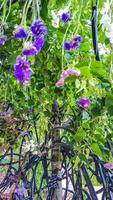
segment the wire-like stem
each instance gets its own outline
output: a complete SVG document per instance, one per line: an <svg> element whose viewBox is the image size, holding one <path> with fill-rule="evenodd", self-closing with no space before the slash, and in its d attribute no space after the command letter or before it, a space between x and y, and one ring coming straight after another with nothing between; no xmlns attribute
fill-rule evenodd
<svg viewBox="0 0 113 200"><path fill-rule="evenodd" d="M5 19L5 23L6 22L11 10L11 4L12 0L9 0L9 8L8 13Z"/></svg>
<svg viewBox="0 0 113 200"><path fill-rule="evenodd" d="M8 76L6 76L6 74L5 74L5 79L6 79L6 87L5 88L4 100L5 100L5 102L7 101L7 96L8 96L8 89L9 89L9 77ZM7 78L6 78L7 77Z"/></svg>
<svg viewBox="0 0 113 200"><path fill-rule="evenodd" d="M35 21L37 16L36 11L36 1L34 0L32 2L32 11L33 21Z"/></svg>
<svg viewBox="0 0 113 200"><path fill-rule="evenodd" d="M5 0L3 3L3 11L2 24L4 24L5 20L6 11L7 1L8 0Z"/></svg>
<svg viewBox="0 0 113 200"><path fill-rule="evenodd" d="M24 24L25 12L28 1L29 0L26 0L26 1L23 8L23 12L22 17L23 15L22 19L21 24Z"/></svg>
<svg viewBox="0 0 113 200"><path fill-rule="evenodd" d="M61 64L61 68L63 72L64 66L64 43L69 29L71 24L71 21L68 25L63 38L62 45L62 53ZM74 20L75 14L74 12L73 18Z"/></svg>
<svg viewBox="0 0 113 200"><path fill-rule="evenodd" d="M39 0L36 0L37 10L38 14L38 18L40 18L40 9L39 4Z"/></svg>
<svg viewBox="0 0 113 200"><path fill-rule="evenodd" d="M6 0L4 0L2 4L0 5L0 9L1 11L4 5Z"/></svg>
<svg viewBox="0 0 113 200"><path fill-rule="evenodd" d="M77 25L74 30L73 33L73 35L77 35L79 29L81 16L82 6L83 0L80 0L79 8L78 13L78 18Z"/></svg>
<svg viewBox="0 0 113 200"><path fill-rule="evenodd" d="M61 68L63 72L64 62L64 44L67 34L68 31L71 23L70 22L65 32L62 43L62 54L61 67Z"/></svg>
<svg viewBox="0 0 113 200"><path fill-rule="evenodd" d="M29 8L32 2L32 0L26 0L26 2L23 9L23 17L21 22L21 26L22 25L26 26L26 18L28 11Z"/></svg>
<svg viewBox="0 0 113 200"><path fill-rule="evenodd" d="M111 48L111 55L110 68L110 74L109 75L111 84L113 84L113 60L112 47Z"/></svg>

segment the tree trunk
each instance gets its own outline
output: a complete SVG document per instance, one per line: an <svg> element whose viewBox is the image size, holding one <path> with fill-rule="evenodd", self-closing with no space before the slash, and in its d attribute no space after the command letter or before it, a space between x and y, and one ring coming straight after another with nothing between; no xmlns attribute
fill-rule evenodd
<svg viewBox="0 0 113 200"><path fill-rule="evenodd" d="M61 161L60 144L60 131L58 129L54 129L54 128L59 126L60 125L59 112L59 107L57 101L55 101L53 105L53 106L52 110L54 114L53 117L52 121L53 127L51 135L52 143L52 153L51 151L52 155L51 162L52 170L52 174L56 174L60 179L62 177L61 170ZM55 188L53 198L52 200L62 200L62 181L60 181L62 180L58 181L58 186L59 187Z"/></svg>

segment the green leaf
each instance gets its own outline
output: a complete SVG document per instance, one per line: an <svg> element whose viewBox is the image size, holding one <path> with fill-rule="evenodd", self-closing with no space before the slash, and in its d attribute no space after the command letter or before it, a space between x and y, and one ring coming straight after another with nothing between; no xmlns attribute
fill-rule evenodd
<svg viewBox="0 0 113 200"><path fill-rule="evenodd" d="M82 128L80 129L79 129L74 137L74 139L76 142L80 142L84 140L85 138L86 140L86 133Z"/></svg>
<svg viewBox="0 0 113 200"><path fill-rule="evenodd" d="M96 74L104 76L106 75L106 71L105 67L102 62L97 61L93 61L91 67L91 72L96 75Z"/></svg>
<svg viewBox="0 0 113 200"><path fill-rule="evenodd" d="M16 58L19 56L20 52L21 51L17 51L16 53L10 55L8 59L8 64L10 65L14 65L16 61Z"/></svg>
<svg viewBox="0 0 113 200"><path fill-rule="evenodd" d="M68 0L56 0L56 5L59 9L60 6L60 8L68 2Z"/></svg>
<svg viewBox="0 0 113 200"><path fill-rule="evenodd" d="M65 5L67 2L68 4L68 0L49 0L48 7L52 9L59 9Z"/></svg>
<svg viewBox="0 0 113 200"><path fill-rule="evenodd" d="M108 114L109 112L110 116L113 116L113 106L110 106L108 109Z"/></svg>
<svg viewBox="0 0 113 200"><path fill-rule="evenodd" d="M98 116L101 115L101 108L97 105L98 106L94 106L91 110L91 111L94 116Z"/></svg>
<svg viewBox="0 0 113 200"><path fill-rule="evenodd" d="M43 20L44 19L45 20L47 16L48 12L48 6L47 8L48 4L48 0L41 0L41 9L40 13Z"/></svg>
<svg viewBox="0 0 113 200"><path fill-rule="evenodd" d="M93 143L92 145L91 143L91 148L94 153L95 154L99 156L102 156L102 152L98 144L97 143Z"/></svg>
<svg viewBox="0 0 113 200"><path fill-rule="evenodd" d="M79 89L81 85L80 81L78 80L80 79L76 79L75 84L77 89Z"/></svg>
<svg viewBox="0 0 113 200"><path fill-rule="evenodd" d="M105 101L105 105L108 107L112 106L113 104L113 95L110 93L108 93Z"/></svg>
<svg viewBox="0 0 113 200"><path fill-rule="evenodd" d="M80 68L81 74L82 75L86 77L87 79L91 79L92 77L91 73L90 72L90 68L86 66L84 66Z"/></svg>
<svg viewBox="0 0 113 200"><path fill-rule="evenodd" d="M88 165L88 161L85 155L81 153L80 155L79 153L79 157L81 161L87 163Z"/></svg>
<svg viewBox="0 0 113 200"><path fill-rule="evenodd" d="M29 60L32 66L35 62L35 57L34 56L30 56L29 59Z"/></svg>

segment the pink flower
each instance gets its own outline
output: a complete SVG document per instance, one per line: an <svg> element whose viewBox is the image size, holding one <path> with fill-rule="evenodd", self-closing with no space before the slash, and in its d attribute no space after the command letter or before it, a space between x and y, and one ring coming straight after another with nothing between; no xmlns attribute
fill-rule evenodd
<svg viewBox="0 0 113 200"><path fill-rule="evenodd" d="M113 170L113 163L108 163L104 164L104 166L106 169Z"/></svg>
<svg viewBox="0 0 113 200"><path fill-rule="evenodd" d="M76 69L77 70L73 69L70 68L66 70L69 76L70 75L74 75L78 77L79 75L80 77L80 70Z"/></svg>
<svg viewBox="0 0 113 200"><path fill-rule="evenodd" d="M64 86L64 79L60 79L55 85L57 86L55 87L60 87Z"/></svg>
<svg viewBox="0 0 113 200"><path fill-rule="evenodd" d="M61 75L61 79L55 84L57 87L61 87L64 86L64 82L66 78L67 78L71 75L78 76L76 77L80 76L80 71L78 69L74 69L68 68L68 69L62 72Z"/></svg>
<svg viewBox="0 0 113 200"><path fill-rule="evenodd" d="M78 77L79 75L80 77L80 72L77 68L76 70L74 69L68 68L68 69L63 72L62 71L61 78L63 78L65 80L67 78L71 75L74 75Z"/></svg>
<svg viewBox="0 0 113 200"><path fill-rule="evenodd" d="M67 71L64 71L63 73L62 71L61 78L65 80L69 75Z"/></svg>

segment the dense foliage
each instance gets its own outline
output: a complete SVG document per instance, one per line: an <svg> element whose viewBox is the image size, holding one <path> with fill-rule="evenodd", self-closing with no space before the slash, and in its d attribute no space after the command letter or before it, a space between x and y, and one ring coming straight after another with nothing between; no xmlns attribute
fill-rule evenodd
<svg viewBox="0 0 113 200"><path fill-rule="evenodd" d="M58 101L60 108L60 119L63 125L73 131L61 131L61 135L67 135L70 142L78 152L79 158L85 161L89 153L86 149L87 144L96 154L108 160L109 155L109 151L107 147L107 140L112 140L113 104L113 67L112 39L107 24L109 20L105 23L104 14L104 0L100 0L98 7L98 34L100 61L96 61L93 49L91 25L92 13L92 1L88 0L72 0L68 2L68 0L28 0L6 1L0 0L0 49L0 106L1 112L0 121L0 144L8 142L14 137L19 142L20 137L16 136L21 133L16 133L16 126L9 128L9 123L3 123L2 114L8 105L11 105L10 111L15 120L30 120L30 129L33 133L37 128L38 132L38 139L42 141L44 134L48 131L52 114L52 105L55 99ZM112 10L108 5L113 1L107 1L108 8L111 18ZM18 31L22 28L21 39L18 39ZM27 131L29 124L25 124L22 130ZM18 56L28 55L19 60ZM68 16L63 16L61 15L68 12ZM66 75L68 69L73 70ZM35 29L37 25L42 28ZM19 79L22 72L22 80ZM32 134L32 140L36 140ZM40 20L35 25L36 20ZM79 43L76 42L79 37ZM24 66L22 71L21 65ZM95 6L97 2L93 2ZM57 83L60 79L60 84ZM8 37L3 38L4 35ZM35 120L35 126L33 125ZM41 33L41 38L39 37ZM80 72L80 74L75 74Z"/></svg>

